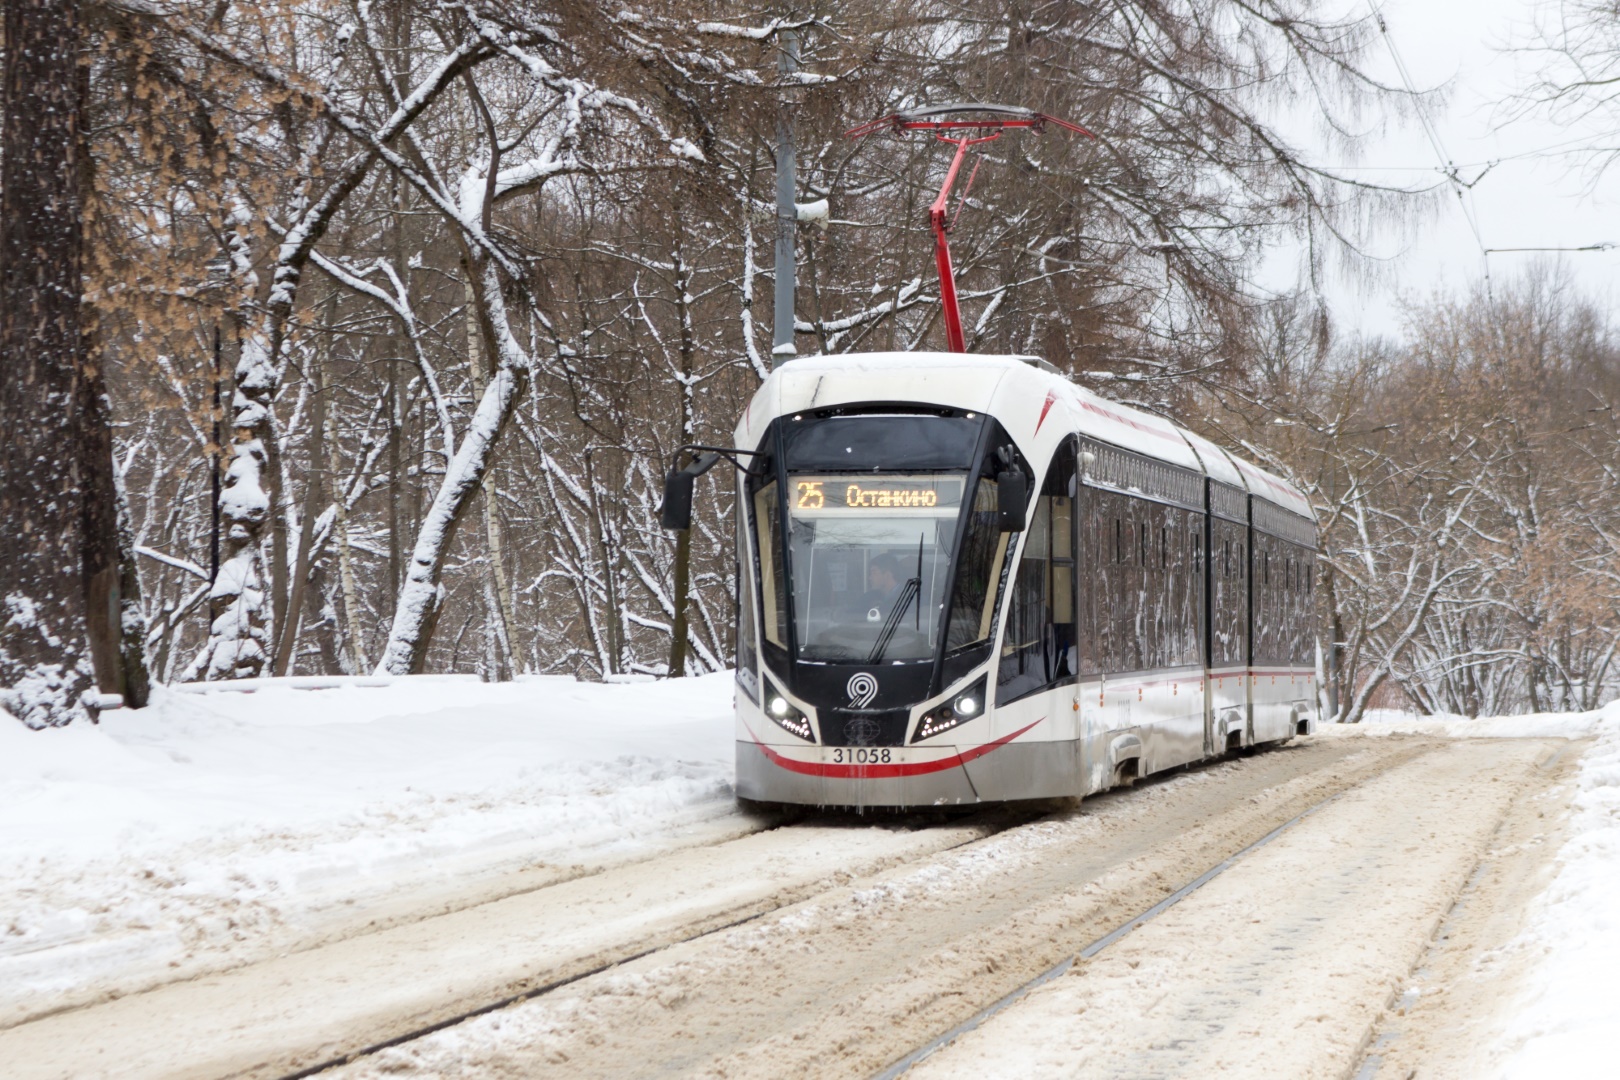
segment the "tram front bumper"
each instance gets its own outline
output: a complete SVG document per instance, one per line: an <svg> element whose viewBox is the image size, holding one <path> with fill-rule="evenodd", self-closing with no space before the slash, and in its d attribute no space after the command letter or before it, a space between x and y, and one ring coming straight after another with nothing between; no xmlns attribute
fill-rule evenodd
<svg viewBox="0 0 1620 1080"><path fill-rule="evenodd" d="M850 764L788 757L758 743L739 740L736 745L736 791L740 797L756 801L839 807L914 807L971 804L982 801L958 756L948 755L940 762L905 762ZM826 759L827 751L817 747L818 758Z"/></svg>

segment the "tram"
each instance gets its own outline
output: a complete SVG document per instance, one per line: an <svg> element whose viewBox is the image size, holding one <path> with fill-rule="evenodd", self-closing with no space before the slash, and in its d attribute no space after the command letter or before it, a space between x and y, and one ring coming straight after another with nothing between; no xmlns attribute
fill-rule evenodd
<svg viewBox="0 0 1620 1080"><path fill-rule="evenodd" d="M1307 500L1292 485L1169 421L1102 398L1031 357L896 352L803 358L784 364L761 385L736 428L738 597L736 727L737 793L746 800L839 807L917 807L1087 795L1160 771L1310 732L1317 722L1313 608L1315 526ZM689 522L693 476L717 457L712 453L672 479L664 524Z"/></svg>
<svg viewBox="0 0 1620 1080"><path fill-rule="evenodd" d="M1294 487L1180 426L1099 397L1034 357L966 355L948 242L948 199L969 151L1010 131L1092 133L1056 117L1003 105L947 104L898 113L857 127L849 135L925 133L956 149L930 213L948 353L851 354L793 359L774 370L751 399L729 448L686 447L699 456L668 476L661 520L667 529L689 528L695 479L723 459L737 468L736 791L753 801L847 807L920 807L1086 795L1219 754L1308 734L1316 725L1313 604L1315 525L1308 502Z"/></svg>

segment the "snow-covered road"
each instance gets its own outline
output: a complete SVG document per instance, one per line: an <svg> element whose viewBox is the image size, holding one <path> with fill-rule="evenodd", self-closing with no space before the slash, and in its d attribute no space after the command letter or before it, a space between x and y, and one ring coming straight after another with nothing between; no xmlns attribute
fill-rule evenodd
<svg viewBox="0 0 1620 1080"><path fill-rule="evenodd" d="M528 1075L563 1064L570 1075L870 1075L1303 811L1340 792L1360 813L1311 832L1316 844L1282 871L1263 871L1258 893L1303 931L1338 898L1363 911L1363 922L1314 927L1320 979L1341 978L1334 951L1356 958L1352 983L1306 986L1280 951L1271 970L1256 961L1267 931L1240 900L1170 943L1149 972L1210 950L1187 994L1220 990L1220 947L1239 949L1256 987L1286 990L1296 1007L1349 990L1356 1008L1337 1008L1322 1058L1342 1069L1473 866L1506 807L1549 782L1533 763L1552 754L1540 741L1459 743L1412 737L1374 740L1322 740L1169 778L1036 819L893 825L801 822L756 835L666 854L473 907L0 1031L0 1054L19 1076L91 1076L109 1059L134 1075L282 1075L340 1057L540 985L566 983L536 998L381 1052L348 1067L353 1075ZM1409 878L1383 947L1365 958L1368 896L1324 896L1320 876L1342 885L1372 865ZM1367 830L1367 821L1421 821L1432 813L1437 828ZM1030 1046L1030 1032L1014 1031L1012 1045ZM567 982L621 958L625 963ZM1121 1008L1141 1006L1122 990Z"/></svg>
<svg viewBox="0 0 1620 1080"><path fill-rule="evenodd" d="M1146 926L978 1028L915 1070L917 1077L1070 1076L1078 1060L1095 1077L1341 1077L1350 1072L1382 1011L1423 957L1435 932L1511 809L1543 792L1546 776L1534 767L1557 752L1545 743L1450 743L1360 783Z"/></svg>
<svg viewBox="0 0 1620 1080"><path fill-rule="evenodd" d="M1617 935L1604 913L1616 831L1620 712L1517 722L1419 722L1343 730L1153 781L1079 805L951 818L756 818L736 813L729 795L729 685L723 677L654 686L583 686L559 679L504 687L430 680L313 693L270 685L248 695L168 696L158 708L77 731L16 736L0 726L0 829L7 876L0 888L0 989L14 1012L0 1027L5 1076L279 1076L362 1052L338 1073L355 1076L874 1075L1138 915L1214 865L1226 870L1173 907L930 1055L913 1072L942 1075L1454 1075L1592 1075L1612 1006ZM1569 919L1587 936L1571 948Z"/></svg>
<svg viewBox="0 0 1620 1080"><path fill-rule="evenodd" d="M431 911L477 903L669 848L741 835L769 824L737 813L732 793L731 678L721 675L662 684L599 685L552 677L485 685L473 677L254 681L254 692L158 690L153 708L108 714L100 725L31 732L0 714L0 1023L296 950ZM294 689L336 680L337 689Z"/></svg>

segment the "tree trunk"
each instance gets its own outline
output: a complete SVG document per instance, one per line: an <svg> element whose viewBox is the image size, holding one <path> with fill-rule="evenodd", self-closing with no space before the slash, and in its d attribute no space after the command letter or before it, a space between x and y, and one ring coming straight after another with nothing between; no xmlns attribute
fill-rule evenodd
<svg viewBox="0 0 1620 1080"><path fill-rule="evenodd" d="M498 368L453 459L418 532L399 598L386 650L376 669L378 674L409 674L421 672L443 600L440 578L444 556L449 549L456 530L482 484L499 437L520 400L527 383L527 373L511 367Z"/></svg>
<svg viewBox="0 0 1620 1080"><path fill-rule="evenodd" d="M78 384L81 433L77 444L82 462L82 572L87 632L98 688L103 694L123 696L125 679L120 626L122 615L118 522L118 501L108 401L99 368L87 349Z"/></svg>
<svg viewBox="0 0 1620 1080"><path fill-rule="evenodd" d="M695 441L693 417L693 374L696 346L692 315L688 301L690 284L686 264L678 247L676 253L675 293L680 326L679 369L680 409L680 440L685 445ZM690 528L678 531L673 568L673 611L670 654L667 678L685 677L689 629L688 609L690 585ZM678 452L674 463L679 466L680 456Z"/></svg>
<svg viewBox="0 0 1620 1080"><path fill-rule="evenodd" d="M320 361L312 358L310 366L313 399L311 413L312 442L309 457L309 473L306 479L304 504L301 509L300 533L288 598L282 617L284 622L276 624L279 639L272 664L272 675L283 676L290 672L297 646L298 632L303 613L303 602L310 575L315 521L321 502L322 489L321 478L322 465L321 444L326 424L325 411L326 402Z"/></svg>
<svg viewBox="0 0 1620 1080"><path fill-rule="evenodd" d="M8 547L0 563L0 705L33 728L63 724L85 713L82 697L94 680L84 588L87 492L100 489L85 476L87 463L109 472L112 458L94 459L107 433L86 444L86 404L99 393L99 383L89 378L81 318L82 258L80 19L74 0L7 0L4 14L3 163L0 167L0 525ZM110 571L116 583L116 554Z"/></svg>
<svg viewBox="0 0 1620 1080"><path fill-rule="evenodd" d="M358 591L353 570L349 537L347 493L337 480L340 475L340 450L337 429L335 423L329 448L330 453L328 470L336 511L336 537L338 549L340 582L343 602L344 635L349 674L361 674L365 669L362 631L358 603Z"/></svg>
<svg viewBox="0 0 1620 1080"><path fill-rule="evenodd" d="M310 569L308 586L305 595L305 612L303 623L305 633L313 632L319 660L319 670L315 673L324 675L345 674L344 663L339 654L337 605L328 577L330 559L324 559L313 564Z"/></svg>
<svg viewBox="0 0 1620 1080"><path fill-rule="evenodd" d="M123 681L121 692L126 706L132 708L143 708L148 704L150 693L150 675L146 655L146 647L148 628L142 604L133 529L122 475L114 473L116 489L117 555L119 570L119 634Z"/></svg>
<svg viewBox="0 0 1620 1080"><path fill-rule="evenodd" d="M505 658L491 666L497 681L507 681L517 672L519 664L511 646L516 636L512 600L504 571L504 546L496 499L493 465L482 486L482 507L488 555L487 568L491 578L495 603L489 617L499 624L491 628ZM466 309L464 320L470 370L476 397L482 398L487 384L484 350L480 348L476 298L468 260L463 259L463 286Z"/></svg>

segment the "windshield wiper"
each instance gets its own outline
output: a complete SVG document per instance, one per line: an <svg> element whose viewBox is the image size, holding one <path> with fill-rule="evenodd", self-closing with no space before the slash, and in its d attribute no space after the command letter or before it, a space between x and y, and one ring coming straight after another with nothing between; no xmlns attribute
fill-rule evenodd
<svg viewBox="0 0 1620 1080"><path fill-rule="evenodd" d="M921 581L920 576L906 579L902 587L894 605L886 618L870 654L867 659L867 664L874 664L879 662L898 628L898 624L906 609L913 600L919 597Z"/></svg>

